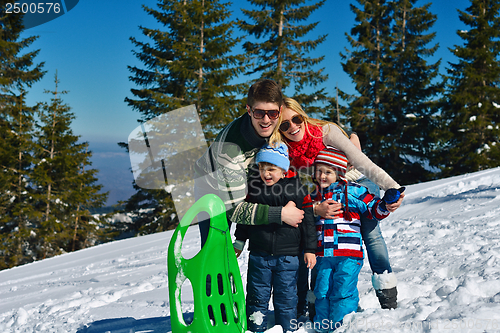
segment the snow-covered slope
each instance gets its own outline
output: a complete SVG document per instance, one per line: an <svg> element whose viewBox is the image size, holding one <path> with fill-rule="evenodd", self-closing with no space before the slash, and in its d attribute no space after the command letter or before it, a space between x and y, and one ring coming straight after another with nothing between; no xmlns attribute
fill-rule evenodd
<svg viewBox="0 0 500 333"><path fill-rule="evenodd" d="M371 285L369 265L365 262L359 282L361 312L347 316L345 326L338 332L500 332L500 167L476 173L408 186L404 203L399 210L382 223L382 230L389 248L392 266L398 277L399 307L395 310L381 310ZM0 332L171 332L167 282L166 254L172 231L114 242L0 272ZM190 227L184 240L183 253L186 257L193 257L200 247L198 227ZM193 311L192 296L188 288L182 295L183 307L188 316ZM239 261L245 285L248 253L244 252ZM309 324L296 325L300 332L313 332ZM281 326L273 326L267 332L282 332Z"/></svg>

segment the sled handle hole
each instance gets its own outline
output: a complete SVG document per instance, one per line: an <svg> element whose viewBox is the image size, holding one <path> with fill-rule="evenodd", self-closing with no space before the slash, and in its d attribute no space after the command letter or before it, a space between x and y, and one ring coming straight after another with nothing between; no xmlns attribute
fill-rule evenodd
<svg viewBox="0 0 500 333"><path fill-rule="evenodd" d="M239 322L238 311L239 313L238 305L235 301L233 307L234 316L234 320L236 324Z"/></svg>
<svg viewBox="0 0 500 333"><path fill-rule="evenodd" d="M210 297L211 295L211 275L208 274L206 278L206 293L207 297Z"/></svg>
<svg viewBox="0 0 500 333"><path fill-rule="evenodd" d="M209 305L208 308L208 313L211 325L214 326L216 325L216 323L214 314L213 309L211 305Z"/></svg>
<svg viewBox="0 0 500 333"><path fill-rule="evenodd" d="M226 325L228 324L226 309L225 305L222 302L220 306L221 310L221 314L223 323Z"/></svg>
<svg viewBox="0 0 500 333"><path fill-rule="evenodd" d="M223 279L222 275L219 273L217 276L218 289L219 295L223 295L224 294Z"/></svg>
<svg viewBox="0 0 500 333"><path fill-rule="evenodd" d="M237 291L235 282L234 277L232 273L229 274L230 287L233 294L236 294Z"/></svg>

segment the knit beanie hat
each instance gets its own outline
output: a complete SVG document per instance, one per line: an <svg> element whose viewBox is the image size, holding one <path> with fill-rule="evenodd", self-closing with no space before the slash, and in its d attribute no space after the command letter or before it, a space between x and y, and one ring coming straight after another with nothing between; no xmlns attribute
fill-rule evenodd
<svg viewBox="0 0 500 333"><path fill-rule="evenodd" d="M262 147L257 154L255 160L256 163L265 162L275 165L285 170L285 172L288 171L290 164L287 146L283 143L281 143L275 147L267 144Z"/></svg>
<svg viewBox="0 0 500 333"><path fill-rule="evenodd" d="M338 178L342 180L347 183L346 175L348 162L346 155L341 151L331 146L327 146L326 148L322 150L318 153L314 162L315 164L320 163L327 165L333 168L337 173Z"/></svg>

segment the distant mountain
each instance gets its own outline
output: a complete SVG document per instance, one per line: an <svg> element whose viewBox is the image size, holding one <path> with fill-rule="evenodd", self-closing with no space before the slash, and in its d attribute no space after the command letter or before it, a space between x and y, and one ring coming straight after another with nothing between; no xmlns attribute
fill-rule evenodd
<svg viewBox="0 0 500 333"><path fill-rule="evenodd" d="M118 201L128 199L135 191L132 186L133 178L129 156L126 152L115 143L103 142L89 142L92 153L92 168L99 170L98 177L98 183L104 186L103 192L109 191L107 206L115 205Z"/></svg>

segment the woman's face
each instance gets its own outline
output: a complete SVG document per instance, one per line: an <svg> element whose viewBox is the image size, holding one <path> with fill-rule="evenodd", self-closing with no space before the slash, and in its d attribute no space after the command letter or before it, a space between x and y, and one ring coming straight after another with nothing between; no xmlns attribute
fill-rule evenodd
<svg viewBox="0 0 500 333"><path fill-rule="evenodd" d="M282 122L286 121L290 121L290 126L287 131L283 132L281 132L288 140L296 142L300 141L303 139L305 132L305 123L303 122L300 124L296 124L291 120L293 116L297 115L299 114L291 109L284 107L282 111L283 115L282 118Z"/></svg>

